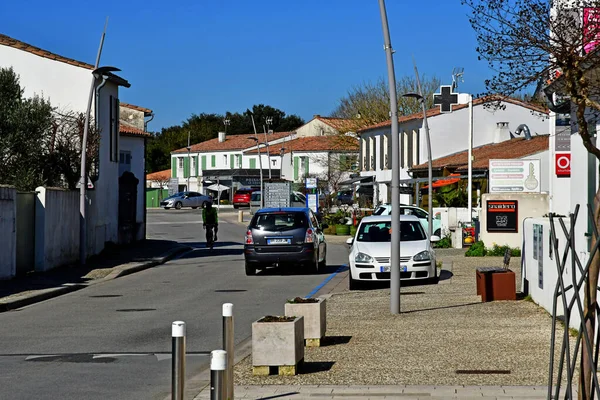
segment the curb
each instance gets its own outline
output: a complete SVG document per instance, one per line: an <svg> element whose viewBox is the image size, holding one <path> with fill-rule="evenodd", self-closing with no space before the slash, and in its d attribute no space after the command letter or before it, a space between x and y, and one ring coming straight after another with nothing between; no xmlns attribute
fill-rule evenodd
<svg viewBox="0 0 600 400"><path fill-rule="evenodd" d="M167 262L177 256L190 250L190 246L177 246L167 251L160 256L146 262L136 263L128 263L115 267L115 270L105 277L91 282L80 284L66 283L59 287L45 289L23 296L17 296L13 299L0 300L0 313L20 308L56 297L76 291L90 286L147 269Z"/></svg>

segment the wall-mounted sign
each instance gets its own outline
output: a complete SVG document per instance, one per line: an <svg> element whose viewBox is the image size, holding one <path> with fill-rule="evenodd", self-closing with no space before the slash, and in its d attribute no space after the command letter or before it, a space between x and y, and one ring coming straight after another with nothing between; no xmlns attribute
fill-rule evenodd
<svg viewBox="0 0 600 400"><path fill-rule="evenodd" d="M522 193L526 192L533 193L537 193L541 192L540 159L491 159L489 162L489 188L490 193L508 192L518 192Z"/></svg>
<svg viewBox="0 0 600 400"><path fill-rule="evenodd" d="M600 35L599 31L600 25L600 8L585 7L583 11L583 30L584 52L585 54L589 54L594 48L600 44Z"/></svg>
<svg viewBox="0 0 600 400"><path fill-rule="evenodd" d="M571 153L556 153L555 156L555 169L557 177L570 177L571 171Z"/></svg>
<svg viewBox="0 0 600 400"><path fill-rule="evenodd" d="M487 232L518 232L518 201L514 200L487 200L487 213L486 211L487 218Z"/></svg>
<svg viewBox="0 0 600 400"><path fill-rule="evenodd" d="M318 211L318 194L307 194L307 207L314 211L313 212L317 213Z"/></svg>
<svg viewBox="0 0 600 400"><path fill-rule="evenodd" d="M306 183L305 185L306 189L313 189L317 188L317 178L306 178Z"/></svg>

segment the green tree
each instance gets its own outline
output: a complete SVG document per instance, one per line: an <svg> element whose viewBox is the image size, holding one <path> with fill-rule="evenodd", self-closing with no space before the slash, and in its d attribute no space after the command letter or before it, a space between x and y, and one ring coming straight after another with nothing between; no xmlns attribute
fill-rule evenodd
<svg viewBox="0 0 600 400"><path fill-rule="evenodd" d="M582 26L585 16L584 8L599 9L600 0L573 0L565 1L535 0L461 0L470 10L470 22L477 35L479 57L486 61L495 73L490 79L486 80L487 94L510 96L536 85L547 94L546 102L556 111L562 113L575 112L578 134L587 151L600 160L600 148L596 145L595 128L600 116L600 87L597 82L600 77L600 56L596 39L599 35L599 26L593 18L588 26ZM596 253L591 262L584 289L584 303L583 330L592 341L593 350L596 330L597 292L600 269L600 254ZM587 352L584 340L578 355L580 361L579 398L590 399L595 392L591 384L594 355ZM600 190L595 196L593 217L596 224L600 224ZM589 247L594 248L598 239L597 235L592 235ZM572 140L578 140L575 134Z"/></svg>
<svg viewBox="0 0 600 400"><path fill-rule="evenodd" d="M360 126L366 126L389 120L389 93L387 81L381 78L374 83L366 82L352 87L345 96L340 99L339 103L332 113L332 116L342 118L355 120ZM399 115L408 115L421 112L420 104L413 99L402 97L403 94L410 93L418 93L416 79L406 76L398 79L397 86ZM426 107L430 109L433 105L433 93L439 90L441 80L436 77L429 78L422 75L421 80L422 89L424 94Z"/></svg>
<svg viewBox="0 0 600 400"><path fill-rule="evenodd" d="M49 102L41 97L25 98L19 82L19 78L12 68L0 68L0 165L0 183L12 185L21 190L31 190L43 183L43 161L45 156L43 143L51 130L53 121L52 108Z"/></svg>

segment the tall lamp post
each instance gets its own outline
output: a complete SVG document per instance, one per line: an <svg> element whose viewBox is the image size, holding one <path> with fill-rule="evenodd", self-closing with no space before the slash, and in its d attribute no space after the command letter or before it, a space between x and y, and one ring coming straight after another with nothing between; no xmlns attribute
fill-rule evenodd
<svg viewBox="0 0 600 400"><path fill-rule="evenodd" d="M188 158L187 162L188 160L187 182L187 190L190 191L190 185L191 165L191 161L190 154L191 150L190 137L190 132L188 129L188 142L187 146Z"/></svg>
<svg viewBox="0 0 600 400"><path fill-rule="evenodd" d="M400 213L399 206L400 202L399 187L399 179L400 169L399 160L400 152L399 148L398 123L398 110L396 86L393 58L393 51L391 43L386 10L384 0L379 0L379 5L381 17L384 41L384 48L386 55L390 101L391 135L392 153L391 202L392 206L391 235L391 261L390 286L391 290L390 303L391 314L400 314Z"/></svg>
<svg viewBox="0 0 600 400"><path fill-rule="evenodd" d="M253 140L256 142L257 146L259 162L260 176L260 189L261 193L260 208L264 208L264 193L265 195L263 188L263 173L261 157L260 151L260 147L261 141L260 143L257 136L254 137L249 137L249 139ZM255 133L256 135L256 129L254 119L252 115L252 121Z"/></svg>
<svg viewBox="0 0 600 400"><path fill-rule="evenodd" d="M269 173L269 181L271 181L272 177L271 169L270 150L269 150L267 133L266 129L263 124L264 136L265 134L265 140L267 152L267 157ZM266 120L266 125L270 127L272 123L273 118L271 117L267 117Z"/></svg>
<svg viewBox="0 0 600 400"><path fill-rule="evenodd" d="M431 145L429 128L427 118L426 108L421 86L417 67L415 62L414 66L417 84L419 93L407 93L402 96L416 98L421 105L423 116L423 127L425 131L428 155L428 235L431 241L432 231L432 164Z"/></svg>

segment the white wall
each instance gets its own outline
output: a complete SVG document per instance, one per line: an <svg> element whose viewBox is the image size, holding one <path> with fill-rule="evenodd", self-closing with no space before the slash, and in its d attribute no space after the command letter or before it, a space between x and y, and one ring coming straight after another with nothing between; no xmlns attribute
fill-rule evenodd
<svg viewBox="0 0 600 400"><path fill-rule="evenodd" d="M511 247L521 247L523 238L523 222L525 218L531 217L535 218L540 217L548 213L548 194L518 193L507 193L503 194L497 193L491 194L482 194L482 209L480 221L480 239L485 243L486 247L491 247L493 243L500 245L508 245ZM509 232L487 232L487 202L490 200L518 200L517 228L519 230L515 233Z"/></svg>
<svg viewBox="0 0 600 400"><path fill-rule="evenodd" d="M338 133L334 128L317 119L313 119L304 125L296 129L296 133L297 137L319 136L328 135L333 135Z"/></svg>
<svg viewBox="0 0 600 400"><path fill-rule="evenodd" d="M15 276L16 272L16 247L17 243L16 228L16 219L17 207L16 203L17 193L15 188L6 186L0 186L0 237L3 237L0 241L0 279L9 279Z"/></svg>
<svg viewBox="0 0 600 400"><path fill-rule="evenodd" d="M39 272L47 271L54 268L79 261L79 225L80 221L79 206L79 192L52 188L36 187L37 197L35 215L35 270Z"/></svg>
<svg viewBox="0 0 600 400"><path fill-rule="evenodd" d="M140 224L139 229L136 235L136 240L144 240L144 219L145 197L144 179L145 175L145 153L144 138L138 137L121 136L120 141L120 150L131 152L131 171L139 181L137 188L136 221L136 222Z"/></svg>
<svg viewBox="0 0 600 400"><path fill-rule="evenodd" d="M0 44L0 67L13 67L15 72L20 78L20 83L26 97L31 97L35 94L50 100L52 105L60 110L71 111L85 111L92 78L91 70L71 65L35 55L31 53L6 46Z"/></svg>

